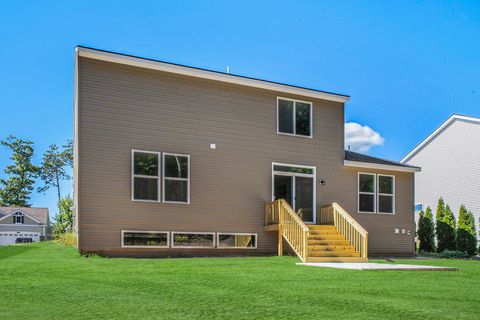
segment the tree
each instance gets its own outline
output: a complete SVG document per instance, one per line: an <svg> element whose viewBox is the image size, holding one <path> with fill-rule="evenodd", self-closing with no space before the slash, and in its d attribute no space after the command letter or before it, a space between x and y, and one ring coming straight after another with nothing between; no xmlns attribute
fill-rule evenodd
<svg viewBox="0 0 480 320"><path fill-rule="evenodd" d="M447 203L446 207L444 219L445 227L444 235L445 235L444 239L445 249L446 250L454 251L456 248L455 240L456 236L456 222L455 217L453 213L448 204Z"/></svg>
<svg viewBox="0 0 480 320"><path fill-rule="evenodd" d="M456 247L457 251L465 252L470 256L475 255L477 247L477 240L475 226L474 217L472 213L467 211L464 205L460 206L456 243Z"/></svg>
<svg viewBox="0 0 480 320"><path fill-rule="evenodd" d="M17 138L10 134L6 139L0 142L0 144L11 149L12 153L11 158L15 164L6 166L5 173L9 175L8 179L0 179L0 205L7 206L18 206L29 207L30 205L29 201L39 169L39 168L31 162L34 155L34 144L30 141Z"/></svg>
<svg viewBox="0 0 480 320"><path fill-rule="evenodd" d="M40 177L43 182L43 186L38 188L37 191L44 193L52 187L56 188L59 203L61 198L60 181L65 180L70 180L71 176L67 173L66 168L72 165L73 161L73 149L70 139L66 145L62 146L62 149L58 148L56 144L50 145L49 149L45 152L40 169Z"/></svg>
<svg viewBox="0 0 480 320"><path fill-rule="evenodd" d="M440 197L438 201L437 206L435 222L435 230L437 241L437 252L442 252L444 249L444 238L443 240L445 226L443 221L445 214L445 206L443 198Z"/></svg>
<svg viewBox="0 0 480 320"><path fill-rule="evenodd" d="M417 234L420 242L419 249L420 251L429 252L434 252L434 243L435 237L432 211L430 207L426 207L426 212L421 211L419 220L418 225L418 230Z"/></svg>
<svg viewBox="0 0 480 320"><path fill-rule="evenodd" d="M72 231L73 225L73 213L72 209L73 204L73 200L71 196L67 195L68 196L62 197L58 203L59 213L52 219L54 220L53 227L53 233L55 238L62 234Z"/></svg>

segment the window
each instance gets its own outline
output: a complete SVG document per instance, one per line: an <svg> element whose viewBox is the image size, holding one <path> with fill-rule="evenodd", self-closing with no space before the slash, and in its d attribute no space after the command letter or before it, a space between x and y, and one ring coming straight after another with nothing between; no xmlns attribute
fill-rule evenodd
<svg viewBox="0 0 480 320"><path fill-rule="evenodd" d="M214 233L207 233L185 232L173 232L172 235L173 248L212 248L215 246L214 237Z"/></svg>
<svg viewBox="0 0 480 320"><path fill-rule="evenodd" d="M375 204L375 174L369 174L359 173L358 186L359 208L359 212L364 212L373 213L376 211Z"/></svg>
<svg viewBox="0 0 480 320"><path fill-rule="evenodd" d="M257 244L255 239L257 238L256 234L230 233L217 233L217 248L237 248L252 249L256 249Z"/></svg>
<svg viewBox="0 0 480 320"><path fill-rule="evenodd" d="M132 150L132 200L143 201L160 201L159 192L160 177L159 162L159 157L160 153L156 152Z"/></svg>
<svg viewBox="0 0 480 320"><path fill-rule="evenodd" d="M423 204L416 204L415 207L415 211L416 213L422 211L423 209Z"/></svg>
<svg viewBox="0 0 480 320"><path fill-rule="evenodd" d="M283 98L277 98L277 133L308 137L312 137L312 104L313 103Z"/></svg>
<svg viewBox="0 0 480 320"><path fill-rule="evenodd" d="M190 199L190 156L177 154L163 153L163 202L182 203L189 203Z"/></svg>
<svg viewBox="0 0 480 320"><path fill-rule="evenodd" d="M158 248L169 247L169 232L144 231L134 231L122 230L122 247L156 247Z"/></svg>
<svg viewBox="0 0 480 320"><path fill-rule="evenodd" d="M394 213L394 176L387 175L383 175L379 174L378 177L378 213L390 213L390 214Z"/></svg>
<svg viewBox="0 0 480 320"><path fill-rule="evenodd" d="M395 210L395 177L390 175L363 173L358 173L358 211L362 213L375 213L394 214Z"/></svg>
<svg viewBox="0 0 480 320"><path fill-rule="evenodd" d="M20 212L15 212L13 215L13 224L24 224L24 214Z"/></svg>

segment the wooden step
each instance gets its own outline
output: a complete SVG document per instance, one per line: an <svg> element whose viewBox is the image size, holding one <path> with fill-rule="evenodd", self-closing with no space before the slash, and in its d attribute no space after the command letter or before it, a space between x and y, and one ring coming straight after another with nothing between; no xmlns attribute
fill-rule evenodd
<svg viewBox="0 0 480 320"><path fill-rule="evenodd" d="M338 250L349 251L355 251L355 250L352 246L348 245L324 245L308 245L308 250L325 251L334 251Z"/></svg>
<svg viewBox="0 0 480 320"><path fill-rule="evenodd" d="M341 235L335 234L337 235L323 234L321 235L310 235L308 240L345 240L345 237Z"/></svg>
<svg viewBox="0 0 480 320"><path fill-rule="evenodd" d="M309 229L312 230L337 230L337 228L333 225L308 225Z"/></svg>
<svg viewBox="0 0 480 320"><path fill-rule="evenodd" d="M346 246L351 244L346 240L317 240L313 239L311 240L307 240L307 244L310 245L344 245Z"/></svg>
<svg viewBox="0 0 480 320"><path fill-rule="evenodd" d="M308 251L308 256L311 257L360 257L360 253L355 251L336 250L334 251L320 251L316 250L318 251Z"/></svg>
<svg viewBox="0 0 480 320"><path fill-rule="evenodd" d="M322 234L331 235L337 235L339 234L337 230L333 230L327 229L329 230L310 230L310 235L324 235Z"/></svg>
<svg viewBox="0 0 480 320"><path fill-rule="evenodd" d="M314 262L368 262L368 258L354 257L308 257L307 259L307 263Z"/></svg>

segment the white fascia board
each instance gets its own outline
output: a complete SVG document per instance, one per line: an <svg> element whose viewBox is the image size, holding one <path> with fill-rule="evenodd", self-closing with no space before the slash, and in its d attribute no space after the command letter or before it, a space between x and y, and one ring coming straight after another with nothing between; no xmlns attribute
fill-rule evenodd
<svg viewBox="0 0 480 320"><path fill-rule="evenodd" d="M421 168L417 167L408 167L391 165L372 163L357 161L344 160L344 165L348 167L364 168L382 170L392 171L403 172L417 172L421 171Z"/></svg>
<svg viewBox="0 0 480 320"><path fill-rule="evenodd" d="M344 103L348 101L349 97L347 96L296 87L283 84L265 81L211 71L173 64L120 54L81 47L77 47L76 50L79 56L82 57L105 61L166 72L229 83L269 90L331 101Z"/></svg>

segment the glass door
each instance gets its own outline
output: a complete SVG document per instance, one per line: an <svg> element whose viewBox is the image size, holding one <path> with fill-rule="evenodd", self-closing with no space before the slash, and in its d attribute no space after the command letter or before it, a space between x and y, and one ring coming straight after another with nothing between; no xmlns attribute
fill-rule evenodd
<svg viewBox="0 0 480 320"><path fill-rule="evenodd" d="M301 215L302 220L306 223L315 223L316 218L315 209L315 205L316 201L315 197L316 193L315 182L315 167L295 165L289 165L274 163L272 167L272 200L285 199L293 209Z"/></svg>

